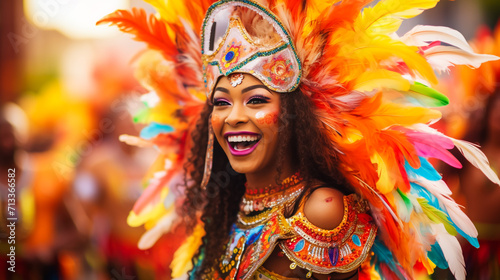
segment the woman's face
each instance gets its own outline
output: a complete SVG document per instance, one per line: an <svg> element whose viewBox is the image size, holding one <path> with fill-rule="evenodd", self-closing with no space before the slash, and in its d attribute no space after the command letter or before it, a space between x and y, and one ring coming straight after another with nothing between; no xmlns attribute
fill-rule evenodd
<svg viewBox="0 0 500 280"><path fill-rule="evenodd" d="M212 115L212 125L218 142L225 152L233 169L238 172L245 174L276 171L278 147L278 118L280 111L280 98L278 94L267 89L259 80L248 74L243 74L243 79L239 85L232 86L228 77L222 77L216 85L213 96L214 109Z"/></svg>

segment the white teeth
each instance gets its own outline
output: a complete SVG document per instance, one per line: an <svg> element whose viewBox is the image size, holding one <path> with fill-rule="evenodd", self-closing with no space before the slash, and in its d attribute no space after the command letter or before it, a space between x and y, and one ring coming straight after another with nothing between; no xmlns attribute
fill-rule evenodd
<svg viewBox="0 0 500 280"><path fill-rule="evenodd" d="M228 141L233 143L236 142L245 142L256 141L258 140L258 136L256 135L235 135L231 136L228 136Z"/></svg>

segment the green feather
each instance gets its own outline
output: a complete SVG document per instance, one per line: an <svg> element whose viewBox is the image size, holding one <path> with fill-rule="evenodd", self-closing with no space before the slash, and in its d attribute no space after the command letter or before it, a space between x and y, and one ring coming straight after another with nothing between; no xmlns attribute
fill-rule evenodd
<svg viewBox="0 0 500 280"><path fill-rule="evenodd" d="M423 211L430 220L435 223L439 223L443 224L447 232L451 235L455 236L457 235L457 231L456 230L449 220L447 214L444 212L430 205L429 204L427 200L423 198L417 198L418 201Z"/></svg>
<svg viewBox="0 0 500 280"><path fill-rule="evenodd" d="M146 123L149 121L150 113L150 109L146 107L138 111L133 117L133 122L136 123Z"/></svg>
<svg viewBox="0 0 500 280"><path fill-rule="evenodd" d="M410 91L406 93L407 97L413 99L419 104L428 107L439 107L444 106L449 104L449 100L448 97L434 89L423 84L418 82L416 82L410 86Z"/></svg>
<svg viewBox="0 0 500 280"><path fill-rule="evenodd" d="M398 188L397 187L397 191L403 200L407 209L408 209L410 212L413 207L413 204L412 204L410 199L408 198L406 194L405 194Z"/></svg>

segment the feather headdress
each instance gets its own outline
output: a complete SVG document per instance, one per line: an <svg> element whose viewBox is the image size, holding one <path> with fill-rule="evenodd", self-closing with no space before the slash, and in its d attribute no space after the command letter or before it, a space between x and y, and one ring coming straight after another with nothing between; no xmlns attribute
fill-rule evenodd
<svg viewBox="0 0 500 280"><path fill-rule="evenodd" d="M295 54L301 65L300 91L312 100L317 118L322 122L326 136L334 143L343 174L359 194L368 200L379 229L371 260L372 266L387 279L412 278L414 265L419 262L431 273L435 266L449 267L457 279L465 279L462 253L455 236L461 235L477 246L477 230L450 196L450 191L428 159L435 158L457 168L462 166L448 150L456 146L495 183L500 184L481 151L468 143L453 139L429 127L441 117L440 112L432 108L448 104L448 98L431 87L437 83L435 72L445 71L451 66L460 64L474 67L498 57L474 53L460 32L444 27L418 26L399 38L396 32L403 21L435 6L438 0L382 0L370 7L366 7L374 0L327 1L266 0L238 0L263 8L276 18L291 40ZM205 14L214 2L209 0L179 1L145 0L158 10L158 15L148 15L141 9L115 11L98 22L113 24L148 44L149 50L139 58L138 77L150 92L142 97L148 108L137 116L137 120L148 124L139 137L124 136L123 140L131 144L157 146L161 153L148 178L148 186L130 214L128 222L133 226L145 225L147 230L139 244L146 249L177 222L174 211L177 194L169 187L177 182L182 174L182 166L192 145L188 140L189 133L194 129L202 107L206 101L200 32Z"/></svg>

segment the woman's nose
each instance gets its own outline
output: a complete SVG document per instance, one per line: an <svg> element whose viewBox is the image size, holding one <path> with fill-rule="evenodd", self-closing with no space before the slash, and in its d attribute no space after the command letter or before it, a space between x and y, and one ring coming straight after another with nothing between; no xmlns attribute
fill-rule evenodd
<svg viewBox="0 0 500 280"><path fill-rule="evenodd" d="M248 121L248 117L245 112L243 106L236 105L231 108L231 111L227 117L225 121L227 124L234 127L240 124L246 123Z"/></svg>

